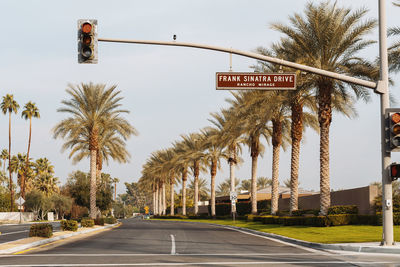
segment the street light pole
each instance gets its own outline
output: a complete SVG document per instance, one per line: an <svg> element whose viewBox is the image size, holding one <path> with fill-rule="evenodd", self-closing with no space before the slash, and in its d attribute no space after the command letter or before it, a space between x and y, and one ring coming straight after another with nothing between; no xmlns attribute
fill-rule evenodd
<svg viewBox="0 0 400 267"><path fill-rule="evenodd" d="M389 167L391 163L391 153L386 150L386 122L387 118L385 118L386 114L386 110L390 107L388 83L388 65L387 42L386 8L385 4L386 0L379 0L379 38L380 60L380 81L377 83L381 93L380 97L381 113L381 142L382 164L382 215L383 233L381 245L390 246L394 244L393 235L393 227L392 182L389 173Z"/></svg>

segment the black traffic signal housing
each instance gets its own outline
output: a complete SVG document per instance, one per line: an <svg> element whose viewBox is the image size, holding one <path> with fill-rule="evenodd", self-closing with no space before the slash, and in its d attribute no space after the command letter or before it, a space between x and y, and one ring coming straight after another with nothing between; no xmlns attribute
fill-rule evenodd
<svg viewBox="0 0 400 267"><path fill-rule="evenodd" d="M386 151L389 152L400 152L400 108L391 108L386 110L386 141Z"/></svg>
<svg viewBox="0 0 400 267"><path fill-rule="evenodd" d="M400 164L398 163L392 163L390 166L390 176L392 181L393 181L397 180L400 176Z"/></svg>
<svg viewBox="0 0 400 267"><path fill-rule="evenodd" d="M97 49L98 45L97 28L97 20L91 19L79 19L78 22L78 63L98 64L98 56Z"/></svg>

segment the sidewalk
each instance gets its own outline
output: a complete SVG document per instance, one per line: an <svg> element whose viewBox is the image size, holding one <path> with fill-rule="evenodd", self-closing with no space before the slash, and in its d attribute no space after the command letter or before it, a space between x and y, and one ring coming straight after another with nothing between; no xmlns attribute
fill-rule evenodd
<svg viewBox="0 0 400 267"><path fill-rule="evenodd" d="M78 232L66 231L54 232L52 237L50 238L34 237L30 237L9 242L0 244L0 255L5 254L11 254L23 251L29 249L56 241L66 239L75 236L94 232L119 226L119 222L115 224L113 224L102 226L95 226L91 228L78 228Z"/></svg>

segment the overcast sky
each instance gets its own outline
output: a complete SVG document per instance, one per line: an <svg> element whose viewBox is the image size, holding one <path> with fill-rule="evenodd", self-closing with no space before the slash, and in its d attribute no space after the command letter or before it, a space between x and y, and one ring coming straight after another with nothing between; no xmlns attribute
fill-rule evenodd
<svg viewBox="0 0 400 267"><path fill-rule="evenodd" d="M289 23L288 17L296 12L303 13L306 0L240 1L224 0L182 1L26 1L0 0L0 97L11 93L22 108L29 101L36 102L42 117L33 121L31 158L47 157L55 167L56 176L64 183L69 173L76 170L89 171L89 161L85 160L74 166L68 158L69 151L61 152L62 140L52 138L52 128L66 115L57 113L61 100L69 98L65 91L68 83L90 82L117 85L123 97L123 107L131 111L127 118L141 134L128 140L127 147L132 156L130 163L122 165L112 162L102 170L121 180L118 190L122 194L125 190L124 182L133 182L140 178L142 166L152 151L171 146L172 142L179 139L179 135L194 132L209 125L210 114L228 106L224 100L230 96L229 91L215 91L215 72L229 71L229 55L213 51L185 48L111 43L99 43L99 63L95 65L77 64L77 20L84 18L98 19L98 37L107 38L172 41L172 35L177 34L177 41L199 43L252 51L259 46L269 47L273 43L279 41L280 34L270 29L269 25L274 22ZM332 189L360 187L381 179L379 103L379 95L372 94L370 103L357 103L358 118L351 120L334 113L331 129L330 160L331 185ZM307 130L301 150L300 175L300 186L307 189L319 190L319 136L311 130ZM29 123L21 118L21 109L17 115L12 114L12 154L26 153ZM378 0L337 0L339 6L370 9L366 18L378 18ZM272 148L267 147L264 157L259 160L258 176L271 177ZM290 178L290 149L281 153L280 170L280 182ZM240 72L253 71L249 68L256 61L233 55L233 70ZM8 116L0 115L0 149L8 148ZM242 156L245 161L236 172L239 179L250 179L250 159L246 147ZM388 26L399 25L399 9L387 1ZM378 55L378 45L373 45L361 55L373 60ZM217 184L229 176L227 163L223 162L223 169L217 173ZM397 85L390 90L399 101L398 86L400 80L398 75L393 77ZM367 38L378 40L378 29ZM200 174L209 181L209 173Z"/></svg>

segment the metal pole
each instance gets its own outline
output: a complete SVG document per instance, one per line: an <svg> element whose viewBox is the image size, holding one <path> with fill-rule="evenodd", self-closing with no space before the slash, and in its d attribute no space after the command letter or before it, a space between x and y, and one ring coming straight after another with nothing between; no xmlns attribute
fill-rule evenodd
<svg viewBox="0 0 400 267"><path fill-rule="evenodd" d="M390 107L388 84L388 65L387 44L386 13L385 0L379 0L379 37L380 59L380 81L378 85L381 89L382 94L380 95L381 111L381 142L382 164L382 208L383 236L381 245L386 246L390 246L394 244L393 231L393 220L392 197L392 183L389 173L389 166L391 163L391 153L386 151L385 130L386 124L385 126L386 117L385 119L386 109Z"/></svg>

